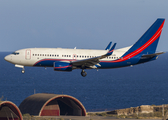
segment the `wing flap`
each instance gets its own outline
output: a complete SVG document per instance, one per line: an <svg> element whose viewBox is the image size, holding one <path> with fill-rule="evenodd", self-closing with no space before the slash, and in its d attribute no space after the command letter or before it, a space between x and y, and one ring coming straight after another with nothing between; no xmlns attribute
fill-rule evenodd
<svg viewBox="0 0 168 120"><path fill-rule="evenodd" d="M81 60L79 60L72 62L74 66L86 65L87 63L87 67L88 66L99 63L100 61L99 62L99 57L95 57L93 58Z"/></svg>

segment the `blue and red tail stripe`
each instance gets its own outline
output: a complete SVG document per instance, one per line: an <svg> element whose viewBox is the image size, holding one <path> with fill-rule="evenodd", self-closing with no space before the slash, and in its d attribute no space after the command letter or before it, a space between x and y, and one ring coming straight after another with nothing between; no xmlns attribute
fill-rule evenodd
<svg viewBox="0 0 168 120"><path fill-rule="evenodd" d="M113 62L121 62L129 59L141 53L142 54L150 54L155 53L158 42L161 34L162 30L165 20L166 19L157 19L154 23L145 33L129 50L123 55L120 59L112 61Z"/></svg>

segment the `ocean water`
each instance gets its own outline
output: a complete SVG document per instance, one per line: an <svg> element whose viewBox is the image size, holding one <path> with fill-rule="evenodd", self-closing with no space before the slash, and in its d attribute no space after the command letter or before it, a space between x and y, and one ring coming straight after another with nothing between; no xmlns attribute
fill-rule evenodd
<svg viewBox="0 0 168 120"><path fill-rule="evenodd" d="M114 69L106 69L97 71L93 69L94 70L86 70L87 76L83 78L80 74L81 70L74 70L71 72L58 72L53 70L53 68L33 67L25 67L25 74L22 74L20 68L15 68L14 65L5 61L4 58L9 52L0 52L0 97L4 96L3 100L8 100L14 102L18 107L22 101L29 96L35 93L44 93L65 94L70 95L78 99L85 107L87 111L111 110L116 109L132 107L143 105L155 105L168 104L168 53L159 56L157 60L150 62L138 65L131 67L120 68Z"/></svg>

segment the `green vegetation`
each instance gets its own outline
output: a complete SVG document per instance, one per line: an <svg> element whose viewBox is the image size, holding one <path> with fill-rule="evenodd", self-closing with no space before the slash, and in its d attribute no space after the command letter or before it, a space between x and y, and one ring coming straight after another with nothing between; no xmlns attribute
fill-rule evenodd
<svg viewBox="0 0 168 120"><path fill-rule="evenodd" d="M31 118L32 118L30 114L26 113L27 114L23 114L23 116L24 120L31 120Z"/></svg>
<svg viewBox="0 0 168 120"><path fill-rule="evenodd" d="M154 112L154 116L157 117L162 117L162 112Z"/></svg>
<svg viewBox="0 0 168 120"><path fill-rule="evenodd" d="M59 118L58 120L65 120L63 118Z"/></svg>

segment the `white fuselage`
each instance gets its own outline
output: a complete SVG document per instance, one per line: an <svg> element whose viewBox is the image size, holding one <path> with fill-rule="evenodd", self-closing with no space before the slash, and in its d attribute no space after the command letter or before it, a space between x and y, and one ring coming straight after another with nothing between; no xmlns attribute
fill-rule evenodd
<svg viewBox="0 0 168 120"><path fill-rule="evenodd" d="M80 49L72 49L54 48L26 48L28 49L23 49L15 51L14 53L9 55L5 57L5 60L16 65L29 66L33 66L38 62L44 59L50 59L62 61L70 61L83 60L96 57L107 53L109 51L107 50L98 50ZM105 58L100 61L111 61L120 58L131 46L130 47L126 47L121 49L114 50L114 51L112 55ZM49 67L53 67L51 66L46 66ZM47 67L45 66L44 66L42 67Z"/></svg>

